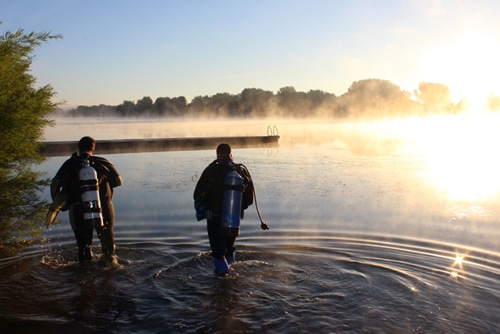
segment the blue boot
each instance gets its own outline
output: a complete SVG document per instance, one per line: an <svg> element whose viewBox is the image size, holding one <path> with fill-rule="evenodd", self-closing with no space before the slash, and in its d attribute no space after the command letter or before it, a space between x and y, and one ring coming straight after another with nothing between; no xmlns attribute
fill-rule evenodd
<svg viewBox="0 0 500 334"><path fill-rule="evenodd" d="M218 259L214 258L215 271L217 275L221 276L225 276L228 275L229 271L229 267L227 261L224 259Z"/></svg>
<svg viewBox="0 0 500 334"><path fill-rule="evenodd" d="M234 262L235 262L235 255L234 253L228 256L226 256L226 260L229 266L230 265Z"/></svg>

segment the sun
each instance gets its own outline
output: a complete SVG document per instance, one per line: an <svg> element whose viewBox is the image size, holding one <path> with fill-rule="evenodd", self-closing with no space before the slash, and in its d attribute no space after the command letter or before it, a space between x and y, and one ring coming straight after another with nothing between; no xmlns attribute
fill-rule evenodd
<svg viewBox="0 0 500 334"><path fill-rule="evenodd" d="M486 107L488 93L500 94L497 90L500 88L500 74L498 64L500 57L500 45L496 39L486 33L470 31L453 38L445 43L430 45L421 49L420 59L418 69L420 77L425 81L446 84L450 89L452 99L455 103L463 100L469 109L474 110Z"/></svg>
<svg viewBox="0 0 500 334"><path fill-rule="evenodd" d="M497 174L500 169L500 157L497 146L500 139L496 126L500 120L498 115L490 113L478 113L470 112L461 115L431 118L422 130L422 135L418 138L425 163L425 176L433 185L446 193L450 201L480 201L497 196L500 191L500 179Z"/></svg>

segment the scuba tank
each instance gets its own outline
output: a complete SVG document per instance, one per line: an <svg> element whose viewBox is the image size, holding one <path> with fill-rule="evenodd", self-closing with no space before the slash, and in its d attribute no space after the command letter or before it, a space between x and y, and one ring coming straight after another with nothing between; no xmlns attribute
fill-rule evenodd
<svg viewBox="0 0 500 334"><path fill-rule="evenodd" d="M92 224L92 226L103 226L103 222L102 211L100 203L97 173L94 168L90 166L89 160L84 160L83 165L79 172L82 208L83 208L84 222L87 223Z"/></svg>
<svg viewBox="0 0 500 334"><path fill-rule="evenodd" d="M242 203L243 183L243 179L233 167L224 177L224 188L222 205L221 226L222 234L228 236L238 236L240 228L240 220Z"/></svg>

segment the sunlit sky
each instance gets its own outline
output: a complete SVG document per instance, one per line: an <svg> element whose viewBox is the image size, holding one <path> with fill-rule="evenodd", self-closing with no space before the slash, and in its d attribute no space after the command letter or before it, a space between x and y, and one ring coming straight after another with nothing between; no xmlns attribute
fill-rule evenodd
<svg viewBox="0 0 500 334"><path fill-rule="evenodd" d="M276 92L282 87L292 86L298 91L317 89L338 95L344 94L354 81L372 78L388 80L411 93L421 81L447 84L455 101L464 98L475 103L483 101L490 92L500 96L500 0L372 0L349 0L301 1L289 0L259 1L212 1L122 0L118 1L72 0L0 0L0 33L21 28L28 32L50 31L64 37L36 48L31 72L37 79L37 85L51 84L57 93L56 101L66 100L66 107L102 104L117 105L126 100L135 101L145 96L153 98L185 96L189 101L196 96L223 93L239 94L244 88L259 88Z"/></svg>

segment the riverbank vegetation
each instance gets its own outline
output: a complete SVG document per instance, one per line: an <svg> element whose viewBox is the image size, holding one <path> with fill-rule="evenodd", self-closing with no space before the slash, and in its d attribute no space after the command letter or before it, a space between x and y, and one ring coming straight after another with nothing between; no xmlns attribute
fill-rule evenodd
<svg viewBox="0 0 500 334"><path fill-rule="evenodd" d="M51 101L55 93L50 85L35 89L35 79L29 72L34 49L43 43L61 36L45 32L37 33L26 33L22 30L12 33L8 32L0 37L0 102L0 114L2 118L0 125L0 135L1 139L0 152L0 217L0 256L6 256L40 238L42 225L47 211L46 202L39 197L40 192L48 183L41 173L35 171L33 167L42 162L45 158L39 153L44 128L53 123L45 117L58 106Z"/></svg>

